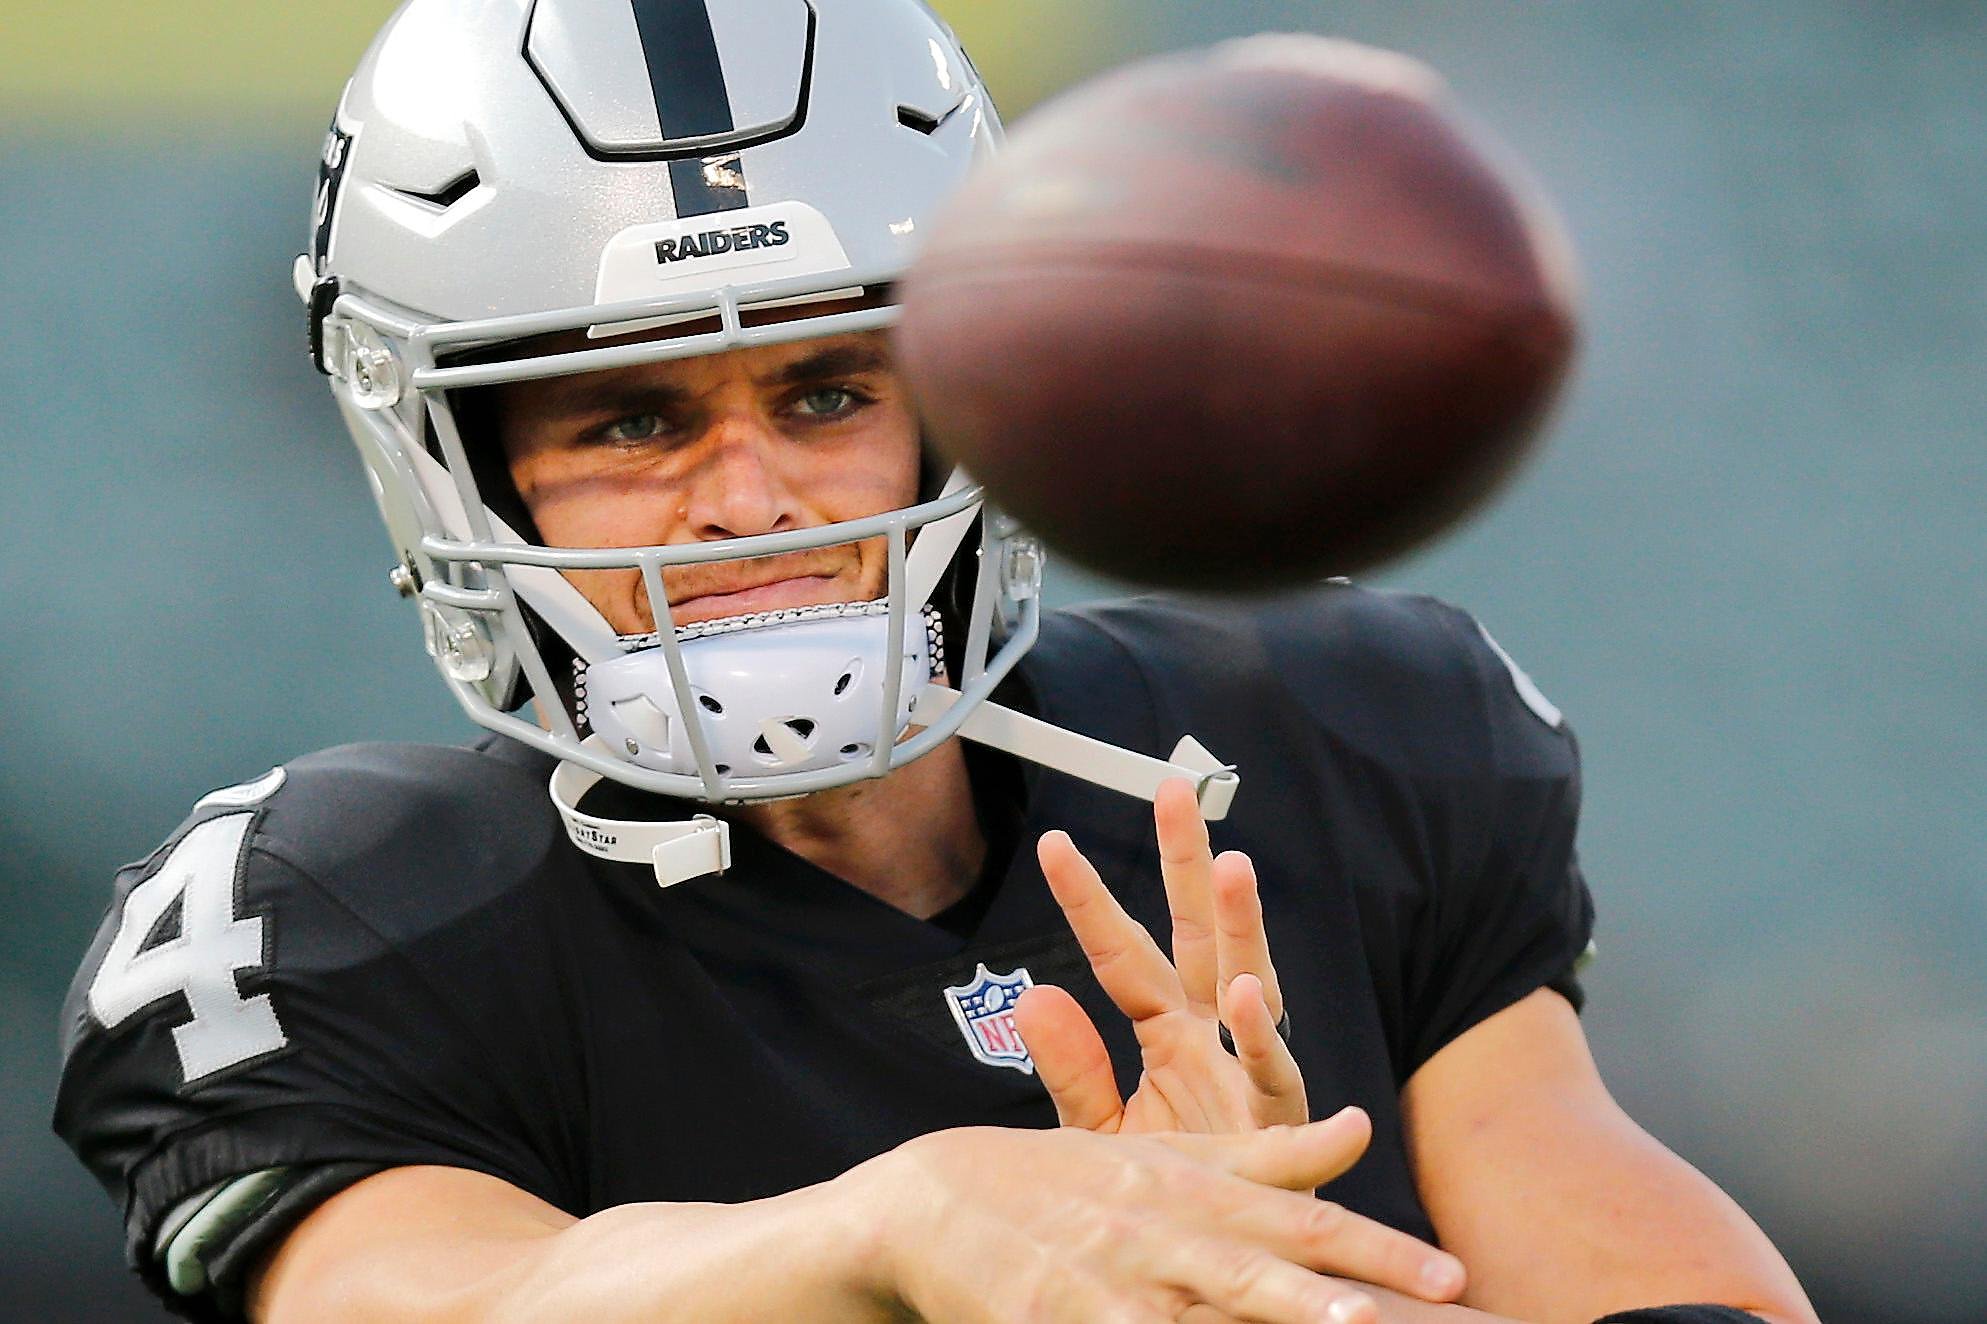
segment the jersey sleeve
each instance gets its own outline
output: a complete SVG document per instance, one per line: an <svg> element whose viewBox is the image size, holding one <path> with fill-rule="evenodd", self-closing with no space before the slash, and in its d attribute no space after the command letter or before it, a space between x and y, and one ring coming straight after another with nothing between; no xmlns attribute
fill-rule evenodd
<svg viewBox="0 0 1987 1324"><path fill-rule="evenodd" d="M1296 879L1347 904L1287 905L1287 922L1330 923L1355 936L1364 970L1353 971L1346 947L1333 947L1332 996L1371 998L1397 1085L1468 1028L1544 986L1580 1004L1576 969L1592 938L1593 906L1574 851L1581 787L1578 747L1565 718L1470 615L1431 598L1338 582L1257 601L1218 604L1151 597L1073 613L1120 647L1125 712L1146 701L1158 716L1153 747L1163 749L1185 731L1239 766L1243 786L1225 828L1232 843L1280 859ZM1273 948L1312 940L1270 933Z"/></svg>
<svg viewBox="0 0 1987 1324"><path fill-rule="evenodd" d="M1578 1008L1583 999L1576 972L1591 943L1595 910L1575 852L1581 788L1578 744L1563 715L1477 621L1452 607L1423 600L1451 640L1454 665L1443 669L1448 699L1430 705L1460 724L1453 767L1416 778L1431 832L1450 842L1439 854L1450 866L1422 897L1400 960L1405 1018L1403 1080L1444 1046L1473 1026L1543 986L1557 989Z"/></svg>
<svg viewBox="0 0 1987 1324"><path fill-rule="evenodd" d="M540 951L555 928L540 896L512 884L497 862L519 843L473 821L476 795L447 795L384 757L351 753L207 798L158 852L119 874L113 900L66 1003L55 1127L123 1209L129 1261L170 1306L197 1319L226 1317L215 1301L175 1297L156 1253L164 1221L201 1193L245 1174L275 1169L358 1178L388 1166L437 1163L490 1173L563 1208L576 1202L575 1147L566 1131L585 1105L563 1027L562 989ZM293 1200L271 1202L292 1223L310 1210ZM340 1187L314 1180L313 1204Z"/></svg>

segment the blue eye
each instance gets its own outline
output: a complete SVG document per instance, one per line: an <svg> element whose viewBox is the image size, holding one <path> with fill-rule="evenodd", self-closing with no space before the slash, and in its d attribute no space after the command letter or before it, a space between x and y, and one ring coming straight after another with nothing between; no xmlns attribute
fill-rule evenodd
<svg viewBox="0 0 1987 1324"><path fill-rule="evenodd" d="M630 442L653 439L667 430L667 423L661 416L653 414L642 414L622 419L602 429L600 435L607 440L617 442Z"/></svg>
<svg viewBox="0 0 1987 1324"><path fill-rule="evenodd" d="M825 387L808 391L796 399L795 406L798 412L817 418L835 416L849 412L859 401L855 393L847 389L838 387Z"/></svg>

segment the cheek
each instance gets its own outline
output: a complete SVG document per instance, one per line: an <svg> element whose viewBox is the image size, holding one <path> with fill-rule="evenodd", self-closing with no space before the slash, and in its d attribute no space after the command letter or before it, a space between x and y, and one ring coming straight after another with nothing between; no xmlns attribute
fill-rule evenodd
<svg viewBox="0 0 1987 1324"><path fill-rule="evenodd" d="M638 546L667 541L668 523L683 504L675 486L657 476L637 472L603 471L599 466L557 462L565 457L549 456L542 462L513 465L513 480L546 545L568 547Z"/></svg>
<svg viewBox="0 0 1987 1324"><path fill-rule="evenodd" d="M894 474L843 472L835 476L831 487L816 488L822 494L821 509L829 522L857 519L898 509L916 503L916 478L906 481Z"/></svg>
<svg viewBox="0 0 1987 1324"><path fill-rule="evenodd" d="M807 490L818 494L820 511L830 522L861 518L914 504L918 497L920 444L914 424L907 413L894 412L887 422L849 446L812 454Z"/></svg>
<svg viewBox="0 0 1987 1324"><path fill-rule="evenodd" d="M649 610L639 571L616 569L612 570L566 571L565 576L601 615L615 632L624 635L644 633L654 628L654 616Z"/></svg>
<svg viewBox="0 0 1987 1324"><path fill-rule="evenodd" d="M920 445L913 425L906 420L901 430L880 439L862 457L861 461L844 464L837 492L838 508L828 514L832 520L849 520L914 505L918 499L920 480ZM865 599L879 598L888 592L888 540L880 537L855 545L860 587L859 596Z"/></svg>
<svg viewBox="0 0 1987 1324"><path fill-rule="evenodd" d="M651 490L655 484L638 482L631 489L624 479L608 483L602 475L560 463L560 455L541 453L514 461L511 476L545 546L557 547L639 546L666 541L665 530L657 528L658 510L675 510ZM567 578L619 634L639 634L655 628L639 572L631 569L565 571Z"/></svg>

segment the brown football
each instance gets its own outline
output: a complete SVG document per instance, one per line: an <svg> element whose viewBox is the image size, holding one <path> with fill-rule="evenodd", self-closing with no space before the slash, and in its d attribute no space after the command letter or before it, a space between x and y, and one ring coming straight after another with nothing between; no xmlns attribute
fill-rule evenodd
<svg viewBox="0 0 1987 1324"><path fill-rule="evenodd" d="M1055 546L1096 570L1143 582L1201 589L1269 587L1362 570L1429 540L1480 501L1525 453L1566 375L1577 333L1571 251L1551 208L1505 153L1453 107L1437 75L1411 58L1329 38L1268 34L1134 65L1091 82L1038 110L944 210L905 285L898 347L933 442L983 483L994 501Z"/></svg>

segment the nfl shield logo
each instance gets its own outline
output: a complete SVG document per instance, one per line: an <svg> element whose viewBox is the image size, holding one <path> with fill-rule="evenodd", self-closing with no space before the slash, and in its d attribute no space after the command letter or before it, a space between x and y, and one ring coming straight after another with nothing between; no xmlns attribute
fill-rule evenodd
<svg viewBox="0 0 1987 1324"><path fill-rule="evenodd" d="M1035 1067L1014 1025L1013 1005L1023 991L1032 986L1032 979L1025 966L1005 975L994 975L983 963L978 965L973 979L966 984L943 989L950 1010L976 1060L991 1066L1008 1067L1032 1075Z"/></svg>

